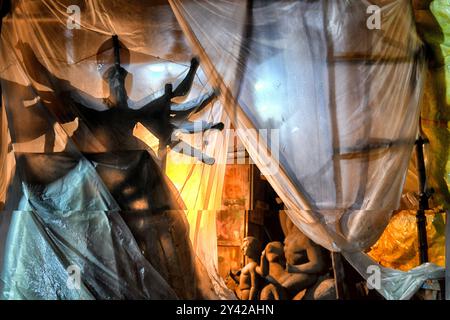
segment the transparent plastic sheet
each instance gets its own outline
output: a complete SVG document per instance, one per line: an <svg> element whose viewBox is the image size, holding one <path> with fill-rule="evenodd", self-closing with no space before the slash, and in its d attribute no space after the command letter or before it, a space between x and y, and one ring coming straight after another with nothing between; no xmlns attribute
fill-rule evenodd
<svg viewBox="0 0 450 320"><path fill-rule="evenodd" d="M80 111L67 96L93 110L103 111L107 109L102 98L108 95L108 87L102 76L113 59L113 48L107 45L113 34L118 34L121 45L120 56L127 73L126 82L130 108L135 109L164 94L164 83L173 83L176 89L188 72L191 53L169 7L155 2L127 1L13 1L13 13L4 20L1 45L1 74L4 99L3 109L8 119L2 118L2 158L8 141L3 133L7 122L11 135L13 153L17 164L12 184L4 177L13 173L10 165L0 184L10 185L0 220L1 297L5 299L91 299L120 299L215 298L229 294L217 277L214 263L201 264L192 251L184 204L176 188L160 170L160 161L150 147L141 142L152 136L144 127L152 131L145 116L135 128L126 127L124 118L108 123L108 131L98 130L102 120L90 116L94 111ZM203 76L200 69L189 95L175 99L177 103L194 100L211 90L202 80ZM81 290L73 292L67 285L67 268L73 264L81 269ZM197 175L199 185L206 179L211 184L220 185L221 166L213 166ZM67 29L68 5L78 5L81 10L81 29ZM225 120L220 103L196 116L196 120L213 121ZM196 250L215 244L214 229L207 233L209 242ZM206 132L203 137L213 145L217 137ZM196 209L212 207L205 200L197 203ZM221 195L210 191L209 196L212 204ZM215 257L213 252L199 257L203 259ZM133 131L141 140L131 138ZM215 152L213 156L224 156Z"/></svg>
<svg viewBox="0 0 450 320"><path fill-rule="evenodd" d="M430 280L442 280L445 276L445 269L434 264L430 263L426 263L419 266L406 272L388 268L382 267L378 265L381 277L380 286L376 290L388 300L408 300L420 289L425 281ZM377 266L377 263L364 253L358 252L352 253L348 252L344 252L343 255L360 274L368 280L368 273L373 274L373 266ZM368 268L372 266L372 270Z"/></svg>
<svg viewBox="0 0 450 320"><path fill-rule="evenodd" d="M168 154L166 173L179 192L187 207L187 217L190 227L190 237L194 250L204 265L211 279L216 293L220 298L235 299L235 295L226 286L224 281L218 273L218 261L216 219L216 212L222 208L222 195L228 152L229 130L221 132L212 132L203 140L195 136L183 137L192 145L200 149L204 149L205 153L213 155L216 160L216 164L212 166L199 163L193 159L179 153L172 152ZM224 112L221 104L217 102L211 110L212 119L216 119L220 116L225 125L225 129L230 127L230 121Z"/></svg>
<svg viewBox="0 0 450 320"><path fill-rule="evenodd" d="M292 220L305 234L317 243L333 251L343 251L345 256L367 280L367 266L378 264L361 251L373 245L386 227L394 210L398 209L408 167L419 126L419 107L425 75L425 62L422 41L417 37L410 0L378 1L236 1L170 0L177 18L202 61L211 82L221 89L225 107L239 136L250 155L287 206ZM442 268L428 264L407 272L383 268L381 293L388 299L407 299L428 279L444 272ZM381 10L381 30L369 30L366 24L370 15L367 8L375 3ZM245 128L275 130L280 139L260 135Z"/></svg>
<svg viewBox="0 0 450 320"><path fill-rule="evenodd" d="M225 106L233 123L250 154L290 210L291 217L298 227L316 242L332 250L362 250L374 243L386 226L392 211L398 207L407 168L418 129L419 103L424 75L424 62L421 42L416 34L409 1L392 1L379 3L381 10L381 30L369 30L367 26L369 1L218 1L172 0L171 4L183 28L199 54L211 81L221 84L225 98L231 100ZM274 130L279 136L279 147L273 137L261 137L241 129L247 128Z"/></svg>
<svg viewBox="0 0 450 320"><path fill-rule="evenodd" d="M12 216L6 243L1 279L2 299L14 300L19 299L91 299L95 298L110 299L175 299L177 294L151 263L144 258L126 225L119 214L119 209L113 210L114 204L106 188L100 189L95 184L99 183L93 167L81 160L74 169L61 180L48 185L44 192L37 192L28 186L24 187L25 196ZM67 286L67 268L71 265L79 267L82 274L81 290L74 290ZM81 202L78 192L85 192L85 196L91 201L88 208L78 208L70 206ZM42 198L51 199L59 204L42 201ZM61 210L57 204L66 206ZM98 196L93 200L92 195Z"/></svg>

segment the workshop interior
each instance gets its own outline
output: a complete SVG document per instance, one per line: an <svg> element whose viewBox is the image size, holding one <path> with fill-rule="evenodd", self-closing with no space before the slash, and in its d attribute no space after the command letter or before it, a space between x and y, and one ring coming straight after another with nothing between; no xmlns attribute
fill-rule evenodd
<svg viewBox="0 0 450 320"><path fill-rule="evenodd" d="M90 0L0 0L0 74L1 96L0 123L0 300L9 300L369 300L450 300L450 274L446 271L450 173L450 3L446 0Z"/></svg>

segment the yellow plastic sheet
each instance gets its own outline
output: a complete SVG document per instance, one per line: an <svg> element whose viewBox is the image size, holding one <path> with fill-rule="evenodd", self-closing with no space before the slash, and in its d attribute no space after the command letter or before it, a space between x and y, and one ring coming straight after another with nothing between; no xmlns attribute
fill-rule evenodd
<svg viewBox="0 0 450 320"><path fill-rule="evenodd" d="M406 271L411 269L420 265L419 260L419 249L417 227L415 215L417 211L409 210L405 210L399 212L393 216L391 221L379 240L371 249L369 256L385 267ZM427 231L429 250L429 261L440 266L445 266L445 214L431 210L426 212L427 222Z"/></svg>

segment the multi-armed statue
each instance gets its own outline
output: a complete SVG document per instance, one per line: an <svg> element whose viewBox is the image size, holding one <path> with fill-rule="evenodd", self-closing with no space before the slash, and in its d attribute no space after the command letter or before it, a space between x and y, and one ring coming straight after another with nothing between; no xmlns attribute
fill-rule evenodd
<svg viewBox="0 0 450 320"><path fill-rule="evenodd" d="M174 132L180 130L189 133L223 128L223 123L189 122L189 116L202 110L214 100L216 92L208 93L195 100L180 104L172 103L173 98L187 95L191 89L200 62L193 58L187 75L175 89L168 83L159 97L152 96L136 102L129 98L125 85L128 72L121 64L121 55L125 56L128 51L116 35L99 47L97 55L97 64L106 52L113 53L98 69L108 86L109 94L106 98L96 98L76 88L67 80L58 78L39 61L29 44L20 42L16 45L21 54L25 73L32 82L28 88L18 83L3 81L15 93L8 96L7 107L12 122L14 143L33 141L45 135L44 152L16 152L17 165L22 187L27 190L21 210L31 210L29 206L37 207L35 214L45 216L48 212L53 219L30 220L30 214L17 216L17 222L11 224L5 258L13 267L4 269L4 297L33 297L37 299L49 298L48 293L63 297L71 294L49 286L44 293L31 287L25 293L16 283L39 283L61 271L57 265L48 266L50 259L59 259L58 245L47 238L42 241L42 249L31 246L40 236L35 230L35 226L51 230L64 226L78 240L75 252L88 250L93 260L88 260L87 253L75 256L82 260L86 270L93 277L83 279L90 288L88 295L102 299L109 297L120 298L165 297L190 299L214 296L207 273L203 271L190 245L188 225L180 196L159 165L153 150L132 134L136 125L140 123L159 139L159 156L163 158L168 146L208 164L213 164L215 160L183 142ZM57 128L69 123L76 125L73 132L66 131L67 140L63 151L55 152ZM108 282L101 279L108 262L113 265ZM79 216L77 223L68 220L66 211ZM25 105L26 93L33 96L34 105ZM13 271L19 268L29 271L20 274ZM46 268L48 274L38 271L41 265ZM21 230L22 237L16 240L17 230ZM99 241L98 234L107 234ZM56 287L59 280L53 280ZM45 256L40 250L46 249ZM116 234L110 230L120 230ZM49 190L54 190L50 197ZM68 187L68 179L72 185Z"/></svg>

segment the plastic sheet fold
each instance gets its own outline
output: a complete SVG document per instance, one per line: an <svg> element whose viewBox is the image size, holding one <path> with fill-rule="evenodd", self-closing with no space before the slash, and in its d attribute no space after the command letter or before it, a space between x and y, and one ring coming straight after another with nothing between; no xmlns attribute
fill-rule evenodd
<svg viewBox="0 0 450 320"><path fill-rule="evenodd" d="M215 230L193 230L207 235L209 242L194 249L190 240L187 209L213 208L220 194L223 165L206 166L195 159L183 164L197 173L193 183L188 174L174 182L195 185L207 181L209 202L201 198L195 206L182 200L192 197L189 193L182 195L161 168L171 165L171 155L161 149L154 151L148 141L156 136L165 138L178 124L191 126L187 118L194 112L181 112L186 107L200 105L212 92L200 68L196 73L192 54L167 3L134 1L13 1L13 10L3 21L0 49L1 57L0 72L3 95L2 110L0 200L5 203L0 219L0 297L6 299L194 299L226 297L229 293L215 272L214 251L205 253L204 247L215 245ZM205 124L222 121L227 124L221 104L210 105L192 118ZM215 132L204 132L194 146L207 157L224 157L225 153L206 148L207 140L213 145L218 138ZM172 101L164 101L180 112L176 123L160 116L160 110L149 109L170 94L178 96ZM71 270L80 270L81 289L73 290L67 283ZM67 24L75 22L70 5L80 8L79 28L69 28ZM126 99L115 91L122 81L125 87ZM167 83L172 83L173 93L168 92ZM185 89L182 84L190 81L192 85ZM113 35L118 35L118 46L114 41ZM195 209L190 215L195 220Z"/></svg>
<svg viewBox="0 0 450 320"><path fill-rule="evenodd" d="M144 258L136 242L119 214L120 209L105 188L101 190L94 168L83 159L73 169L60 180L55 181L46 186L44 190L37 190L31 185L24 185L24 195L16 211L12 213L10 229L4 246L9 249L5 253L1 277L2 299L14 300L21 299L33 300L52 299L177 299L177 294L155 268L156 260L152 264ZM68 281L67 268L72 265L80 269L80 290L75 290L67 285ZM93 199L92 194L99 195Z"/></svg>
<svg viewBox="0 0 450 320"><path fill-rule="evenodd" d="M375 289L388 300L408 300L422 287L425 281L430 280L442 280L445 276L445 269L434 264L430 263L425 263L406 272L380 266L367 255L361 252L353 252L355 253L344 252L343 255L350 263L366 280L373 281L373 277L375 268L380 276L380 280L378 284L372 282L368 282L377 286L373 289Z"/></svg>

